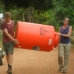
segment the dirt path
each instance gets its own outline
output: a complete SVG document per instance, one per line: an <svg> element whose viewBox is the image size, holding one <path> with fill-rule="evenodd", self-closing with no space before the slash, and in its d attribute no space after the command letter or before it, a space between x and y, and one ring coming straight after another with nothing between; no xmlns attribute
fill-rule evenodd
<svg viewBox="0 0 74 74"><path fill-rule="evenodd" d="M14 55L13 68L13 74L63 74L60 72L58 72L58 49L56 49L50 52L46 52L34 51L29 50L15 49ZM74 74L74 49L71 49L71 53L70 60L68 68L68 70L67 74ZM7 68L7 64L4 56L3 61L3 66L0 66L0 74L8 74L6 72Z"/></svg>

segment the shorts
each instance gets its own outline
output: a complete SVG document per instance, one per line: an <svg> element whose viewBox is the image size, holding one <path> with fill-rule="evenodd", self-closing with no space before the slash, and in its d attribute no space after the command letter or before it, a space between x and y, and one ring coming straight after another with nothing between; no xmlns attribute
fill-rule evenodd
<svg viewBox="0 0 74 74"><path fill-rule="evenodd" d="M3 46L6 53L6 55L11 54L13 55L14 47L14 42L3 42Z"/></svg>

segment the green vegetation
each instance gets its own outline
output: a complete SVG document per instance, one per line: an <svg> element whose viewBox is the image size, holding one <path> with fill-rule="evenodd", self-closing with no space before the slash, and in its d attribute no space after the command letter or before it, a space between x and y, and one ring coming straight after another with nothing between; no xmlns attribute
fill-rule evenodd
<svg viewBox="0 0 74 74"><path fill-rule="evenodd" d="M13 15L12 14L12 18L17 22L18 21L24 21L29 22L40 23L49 25L53 25L56 29L57 31L59 27L59 26L63 24L63 20L65 17L69 17L70 19L70 25L72 25L74 30L74 25L73 25L74 23L73 19L74 21L74 0L66 0L68 1L62 0L20 0L22 1L14 0L0 0L0 12L10 11Z"/></svg>

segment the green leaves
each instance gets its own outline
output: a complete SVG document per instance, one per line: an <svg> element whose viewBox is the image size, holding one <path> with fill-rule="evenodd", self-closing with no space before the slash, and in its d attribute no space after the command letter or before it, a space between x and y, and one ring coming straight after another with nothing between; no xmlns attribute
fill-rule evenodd
<svg viewBox="0 0 74 74"><path fill-rule="evenodd" d="M1 0L0 1L0 13L2 13L4 9L4 6Z"/></svg>
<svg viewBox="0 0 74 74"><path fill-rule="evenodd" d="M21 22L24 17L25 21L30 21L31 20L33 22L37 23L48 24L49 26L49 24L53 25L57 30L62 23L63 25L63 20L65 17L69 17L70 19L70 23L69 24L73 26L74 22L74 0L20 0L22 1L14 0L0 0L1 1L2 1L0 5L0 12L2 12L4 8L5 9L7 10L8 9L11 13L12 11L13 16L12 14L13 20L14 18L17 22L17 20L21 20ZM31 12L30 8L31 9L30 7L34 8L33 9Z"/></svg>

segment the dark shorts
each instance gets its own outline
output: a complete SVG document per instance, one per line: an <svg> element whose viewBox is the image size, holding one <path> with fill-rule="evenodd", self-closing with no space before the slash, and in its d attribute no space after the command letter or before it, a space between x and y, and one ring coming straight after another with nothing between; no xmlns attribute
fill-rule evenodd
<svg viewBox="0 0 74 74"><path fill-rule="evenodd" d="M11 54L13 55L14 47L14 42L3 42L3 46L6 53L6 55Z"/></svg>

